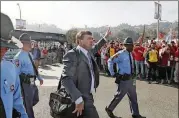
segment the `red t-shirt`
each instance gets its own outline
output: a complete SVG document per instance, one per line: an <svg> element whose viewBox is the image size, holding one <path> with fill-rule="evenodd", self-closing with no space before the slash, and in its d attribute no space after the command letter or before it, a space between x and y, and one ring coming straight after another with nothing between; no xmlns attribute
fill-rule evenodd
<svg viewBox="0 0 179 118"><path fill-rule="evenodd" d="M175 46L171 46L176 53L177 50L177 46L173 45Z"/></svg>
<svg viewBox="0 0 179 118"><path fill-rule="evenodd" d="M45 48L43 51L42 49L42 53L45 55L49 53L48 52Z"/></svg>
<svg viewBox="0 0 179 118"><path fill-rule="evenodd" d="M170 59L169 55L170 56L169 54L165 52L165 53L161 55L163 56L159 58L161 58L160 63L161 66L167 66L168 65L169 57Z"/></svg>
<svg viewBox="0 0 179 118"><path fill-rule="evenodd" d="M133 54L135 60L140 61L144 61L144 60L143 54L145 49L144 47L135 47L133 51L134 56Z"/></svg>
<svg viewBox="0 0 179 118"><path fill-rule="evenodd" d="M179 51L178 49L175 53L175 57L178 57L179 59Z"/></svg>
<svg viewBox="0 0 179 118"><path fill-rule="evenodd" d="M177 47L173 46L172 45L170 52L171 50L171 55L175 56L175 52L177 51Z"/></svg>

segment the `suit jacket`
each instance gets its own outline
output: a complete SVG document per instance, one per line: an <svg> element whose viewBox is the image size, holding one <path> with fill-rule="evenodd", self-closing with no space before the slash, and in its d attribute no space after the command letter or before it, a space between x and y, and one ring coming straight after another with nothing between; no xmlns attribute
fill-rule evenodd
<svg viewBox="0 0 179 118"><path fill-rule="evenodd" d="M66 91L71 95L73 103L75 101L81 96L83 97L83 100L90 98L91 84L92 79L91 75L90 70L88 59L79 49L77 49L75 50L79 52L78 54L79 57L77 58L76 52L73 50L68 51L67 54L64 55L63 60L64 67L62 73L61 80L62 78L62 86L65 87ZM103 39L100 39L89 52L91 53L95 77L93 78L95 79L94 82L95 89L98 87L99 83L99 69L97 64L94 58L94 54L107 42ZM79 60L79 64L78 62Z"/></svg>

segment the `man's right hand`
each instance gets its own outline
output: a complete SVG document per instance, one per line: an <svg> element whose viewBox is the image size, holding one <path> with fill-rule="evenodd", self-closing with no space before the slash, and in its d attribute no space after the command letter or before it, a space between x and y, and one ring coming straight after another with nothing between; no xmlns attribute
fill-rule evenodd
<svg viewBox="0 0 179 118"><path fill-rule="evenodd" d="M71 113L76 113L77 111L77 117L81 115L82 115L82 111L84 110L84 102L79 103L81 104L76 104L75 110Z"/></svg>

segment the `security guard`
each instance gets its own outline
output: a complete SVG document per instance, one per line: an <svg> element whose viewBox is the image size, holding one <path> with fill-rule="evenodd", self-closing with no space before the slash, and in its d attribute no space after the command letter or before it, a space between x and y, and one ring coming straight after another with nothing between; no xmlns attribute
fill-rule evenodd
<svg viewBox="0 0 179 118"><path fill-rule="evenodd" d="M105 109L110 118L115 118L114 114L112 112L122 99L126 94L128 95L130 102L131 109L132 115L133 118L146 118L142 116L139 113L137 98L136 89L136 83L133 72L134 72L133 65L133 59L131 53L133 50L133 42L132 38L129 37L125 39L124 42L125 49L118 52L108 60L108 68L112 76L116 77L116 79L115 83L119 84L118 85L118 88L117 93L114 98L106 109ZM118 66L118 73L115 74L113 69L113 65L115 62Z"/></svg>
<svg viewBox="0 0 179 118"><path fill-rule="evenodd" d="M14 30L12 23L9 17L6 15L2 13L1 14L1 55L1 75L0 88L1 86L0 93L1 102L0 109L0 118L28 118L28 117L23 104L23 100L21 96L21 92L20 83L15 64L11 61L5 58L4 56L8 49L9 48L18 48L15 44L11 39L12 37L8 34L10 34L10 32Z"/></svg>
<svg viewBox="0 0 179 118"><path fill-rule="evenodd" d="M39 76L38 71L35 66L32 55L30 52L31 48L31 38L27 33L23 33L19 38L23 45L22 49L15 55L14 59L17 65L18 69L18 73L20 77L20 80L22 84L21 86L22 88L23 97L25 102L24 103L27 113L29 117L30 118L35 118L34 115L33 106L35 106L38 102L39 100L38 89L35 83L36 78L37 79L40 81L40 85L44 84L43 83L43 79Z"/></svg>

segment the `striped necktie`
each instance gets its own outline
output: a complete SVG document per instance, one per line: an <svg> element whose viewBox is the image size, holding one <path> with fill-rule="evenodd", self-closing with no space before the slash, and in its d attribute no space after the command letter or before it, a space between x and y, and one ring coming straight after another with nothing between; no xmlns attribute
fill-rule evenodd
<svg viewBox="0 0 179 118"><path fill-rule="evenodd" d="M87 55L89 60L90 69L92 72L92 73L94 77L94 73L92 60L90 53L88 51Z"/></svg>

